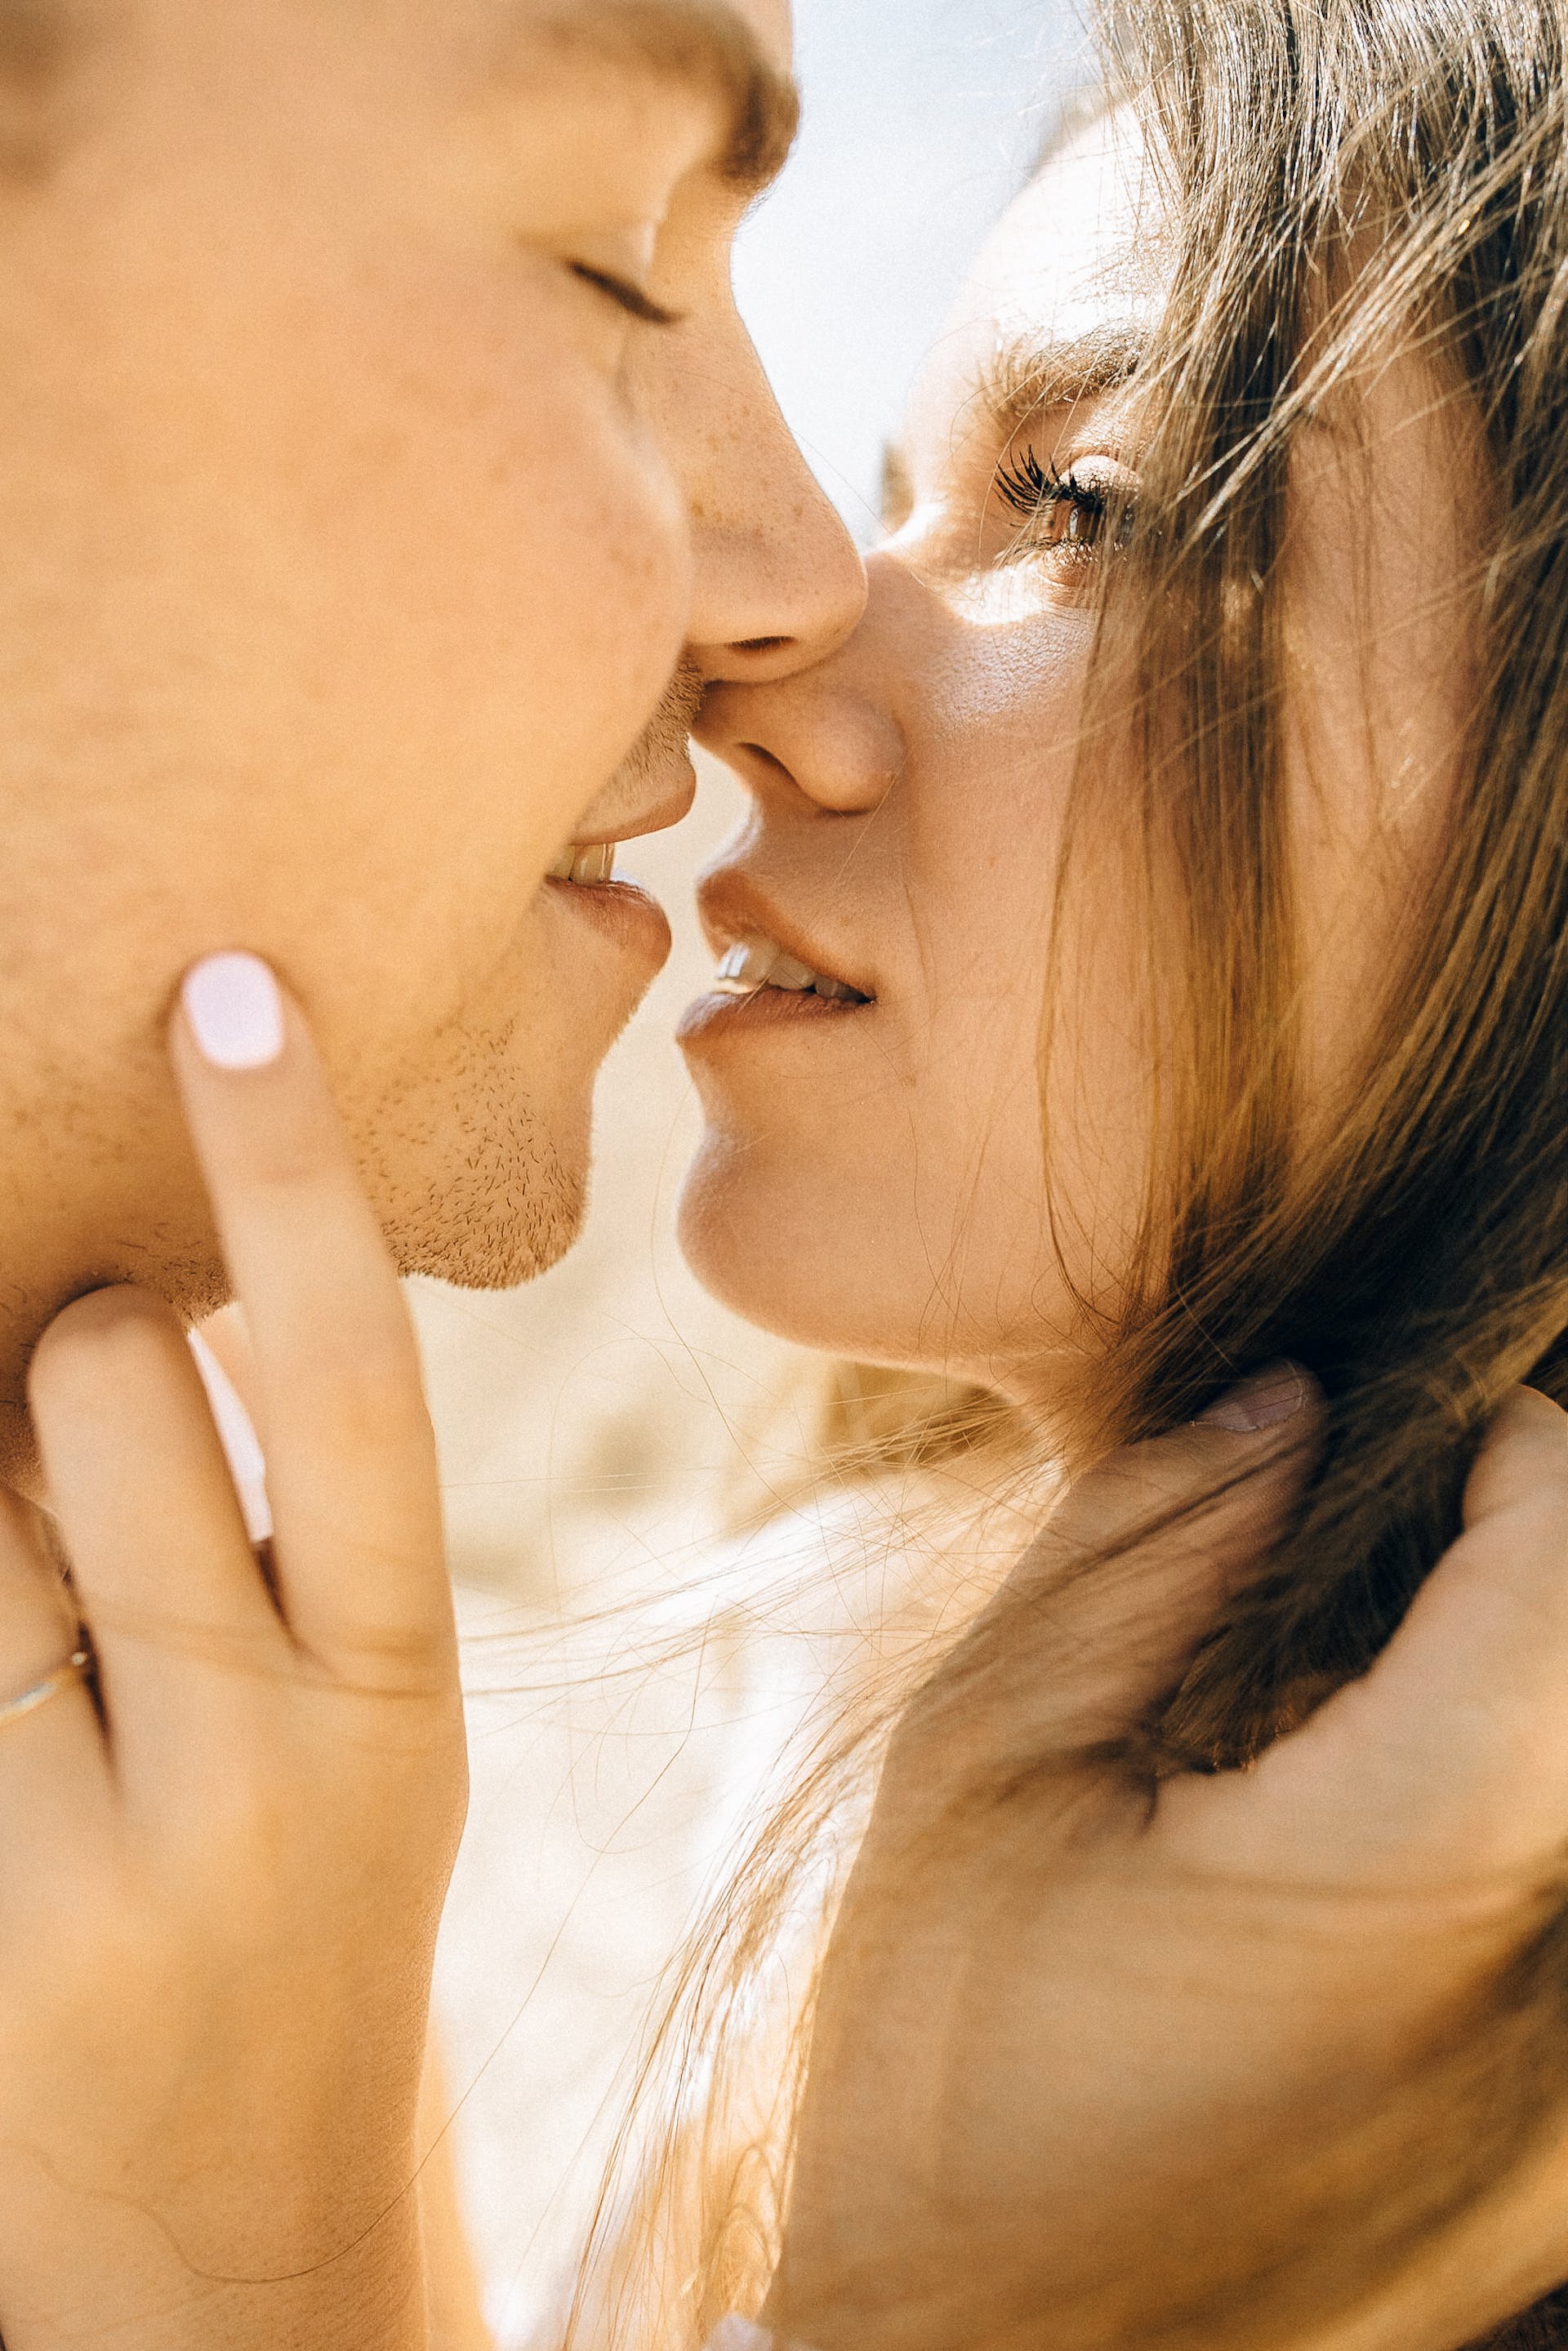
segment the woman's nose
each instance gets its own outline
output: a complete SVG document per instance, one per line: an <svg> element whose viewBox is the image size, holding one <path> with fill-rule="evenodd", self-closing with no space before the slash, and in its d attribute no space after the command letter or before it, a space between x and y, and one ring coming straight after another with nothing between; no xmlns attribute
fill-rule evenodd
<svg viewBox="0 0 1568 2351"><path fill-rule="evenodd" d="M870 560L867 599L854 632L814 665L731 677L709 686L695 730L696 739L727 764L760 799L788 789L828 813L863 813L883 804L906 768L910 726L919 710L922 681L935 665L931 600L903 567L880 554Z"/></svg>
<svg viewBox="0 0 1568 2351"><path fill-rule="evenodd" d="M905 761L904 737L892 712L841 669L841 661L831 662L779 683L718 685L709 690L695 730L697 740L722 759L758 799L795 793L825 813L864 814L884 802Z"/></svg>

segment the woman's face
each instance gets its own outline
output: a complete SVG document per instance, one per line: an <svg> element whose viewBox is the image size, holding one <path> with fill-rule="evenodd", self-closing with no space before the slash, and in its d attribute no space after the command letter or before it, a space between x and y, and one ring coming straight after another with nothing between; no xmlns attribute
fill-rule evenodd
<svg viewBox="0 0 1568 2351"><path fill-rule="evenodd" d="M999 226L913 401L906 447L890 464L890 538L873 558L870 609L854 640L820 668L779 684L717 688L698 731L749 788L751 817L699 887L721 986L689 1011L681 1035L707 1121L683 1203L683 1242L701 1279L742 1314L808 1344L882 1363L943 1368L1044 1405L1072 1372L1071 1288L1105 1293L1137 1228L1147 1176L1152 1045L1140 904L1106 856L1077 873L1044 1102L1039 1047L1060 860L1083 695L1108 486L1135 495L1135 360L1163 302L1161 225L1129 119L1093 125L1058 153ZM1307 1106L1326 1109L1349 1080L1441 823L1469 694L1462 611L1450 588L1466 466L1458 413L1416 360L1393 359L1358 385L1354 434L1309 426L1295 458L1287 575L1287 744L1303 965Z"/></svg>

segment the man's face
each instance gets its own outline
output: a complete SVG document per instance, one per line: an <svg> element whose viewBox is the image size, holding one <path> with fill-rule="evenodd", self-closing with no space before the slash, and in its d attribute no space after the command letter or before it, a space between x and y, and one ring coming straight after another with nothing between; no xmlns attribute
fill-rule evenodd
<svg viewBox="0 0 1568 2351"><path fill-rule="evenodd" d="M682 722L704 677L811 657L854 622L859 570L769 405L728 298L727 243L788 137L786 0L674 9L589 0L79 0L57 52L0 0L0 502L1 1007L15 1211L32 1252L10 1305L19 1328L66 1291L110 1276L152 1280L194 1311L219 1295L210 1235L162 1071L161 1021L179 971L204 951L244 946L270 957L300 994L328 1052L375 1197L407 1266L483 1284L517 1280L559 1252L580 1212L592 1072L664 955L663 920L643 903L542 877L566 849L674 820L692 789ZM738 519L731 480L748 454L753 509ZM685 646L685 692L659 708Z"/></svg>

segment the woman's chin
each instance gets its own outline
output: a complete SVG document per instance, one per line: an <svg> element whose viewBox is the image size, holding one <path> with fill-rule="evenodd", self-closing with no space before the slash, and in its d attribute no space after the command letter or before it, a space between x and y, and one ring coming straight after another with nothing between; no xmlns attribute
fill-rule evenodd
<svg viewBox="0 0 1568 2351"><path fill-rule="evenodd" d="M762 1183L744 1144L709 1132L687 1174L679 1203L678 1240L683 1255L703 1289L738 1317L787 1341L825 1353L858 1353L856 1328L867 1318L853 1311L853 1270L831 1245L829 1228L819 1223L803 1247L802 1223L810 1224L804 1201Z"/></svg>
<svg viewBox="0 0 1568 2351"><path fill-rule="evenodd" d="M1051 1337L1074 1328L1073 1299L1054 1265L1018 1243L991 1259L933 1245L936 1231L964 1229L958 1207L948 1224L933 1209L923 1222L910 1204L902 1217L887 1172L829 1166L824 1140L786 1147L779 1136L709 1124L684 1180L678 1212L678 1246L699 1284L731 1312L763 1331L812 1352L896 1371L935 1374L1038 1405L1037 1388L1052 1393L1067 1360L1073 1384L1083 1376L1077 1342ZM977 1320L941 1276L942 1264L962 1264L989 1311Z"/></svg>
<svg viewBox="0 0 1568 2351"><path fill-rule="evenodd" d="M785 1341L817 1353L909 1368L920 1367L928 1333L919 1314L911 1317L887 1278L874 1279L878 1234L825 1210L820 1176L768 1180L757 1148L710 1130L686 1176L679 1204L678 1239L683 1255L702 1288L739 1318Z"/></svg>

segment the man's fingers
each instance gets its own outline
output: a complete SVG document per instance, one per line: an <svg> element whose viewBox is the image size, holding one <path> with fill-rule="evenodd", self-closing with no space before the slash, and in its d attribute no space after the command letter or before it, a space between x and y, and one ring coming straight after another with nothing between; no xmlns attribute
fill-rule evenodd
<svg viewBox="0 0 1568 2351"><path fill-rule="evenodd" d="M1238 1865L1343 1886L1363 1872L1370 1884L1479 1886L1558 1865L1568 1837L1568 1416L1542 1395L1521 1389L1501 1408L1468 1484L1465 1532L1434 1569L1393 1641L1367 1675L1329 1700L1309 1722L1226 1792L1228 1802L1208 1817Z"/></svg>
<svg viewBox="0 0 1568 2351"><path fill-rule="evenodd" d="M322 1068L299 1012L254 956L218 956L189 974L171 1030L171 1050L187 1118L255 1353L257 1404L273 1515L280 1602L298 1640L346 1678L399 1686L447 1672L454 1641L433 1441L412 1327L386 1244L362 1189Z"/></svg>
<svg viewBox="0 0 1568 2351"><path fill-rule="evenodd" d="M1228 1593L1266 1559L1316 1458L1321 1425L1320 1397L1307 1375L1289 1365L1273 1367L1221 1401L1223 1415L1117 1453L1076 1484L912 1719L934 1728L942 1718L964 1751L965 1768L1009 1773L1053 1752L1061 1756L1128 1736L1179 1680Z"/></svg>
<svg viewBox="0 0 1568 2351"><path fill-rule="evenodd" d="M246 1677L276 1676L287 1667L290 1646L256 1562L221 1444L182 1324L167 1304L139 1290L117 1287L80 1299L56 1319L35 1351L28 1393L50 1496L96 1650L110 1732L121 1770L134 1782L159 1758L184 1780L199 1763L202 1732L227 1725Z"/></svg>

